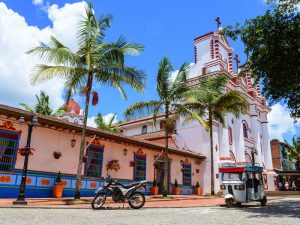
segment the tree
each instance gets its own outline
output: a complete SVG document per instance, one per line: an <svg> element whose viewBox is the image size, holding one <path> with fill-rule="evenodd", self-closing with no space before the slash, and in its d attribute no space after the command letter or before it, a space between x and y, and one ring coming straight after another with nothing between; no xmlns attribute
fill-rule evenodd
<svg viewBox="0 0 300 225"><path fill-rule="evenodd" d="M18 103L27 110L33 112L33 113L37 113L49 116L56 116L64 113L66 109L65 108L64 106L60 107L56 110L51 109L49 100L49 96L43 91L41 91L39 95L40 96L36 95L35 94L37 101L34 107L28 105L24 103Z"/></svg>
<svg viewBox="0 0 300 225"><path fill-rule="evenodd" d="M184 107L178 112L186 116L184 122L192 120L196 120L205 128L209 130L210 140L211 164L211 194L214 195L214 160L213 155L214 151L213 146L213 122L214 120L225 126L225 116L227 113L231 113L238 117L240 113L245 113L248 109L248 105L245 99L240 92L233 90L226 93L224 89L228 81L228 77L221 75L214 77L210 77L206 79L201 80L199 86L184 93L183 97L185 100Z"/></svg>
<svg viewBox="0 0 300 225"><path fill-rule="evenodd" d="M102 15L99 20L96 19L92 5L89 3L85 14L79 22L77 31L78 49L75 53L69 48L53 37L48 45L43 44L27 52L30 54L34 54L49 62L51 65L37 65L34 70L32 81L33 84L57 77L65 79L66 96L68 100L74 94L79 93L85 96L85 112L82 131L79 160L76 179L75 199L80 199L80 191L81 175L85 145L86 127L90 100L90 96L93 95L92 104L97 104L98 96L97 91L92 91L93 83L98 83L97 87L102 86L110 86L116 88L125 99L127 94L124 89L124 85L128 85L134 88L137 92L142 92L144 88L144 79L145 77L143 72L134 68L125 65L125 56L129 54L134 55L140 54L144 47L138 44L128 44L122 36L116 42L108 43L104 42L106 29L110 27L112 15Z"/></svg>
<svg viewBox="0 0 300 225"><path fill-rule="evenodd" d="M288 153L290 164L293 159L297 159L298 161L298 170L300 170L300 150L298 146L298 141L296 135L292 137L292 141L291 145L287 140L284 140L284 141L287 146L288 152L286 153Z"/></svg>
<svg viewBox="0 0 300 225"><path fill-rule="evenodd" d="M116 117L116 114L113 114L112 118L111 116L108 122L106 122L104 117L103 117L101 113L98 113L97 118L96 117L95 121L97 128L102 129L108 131L114 132L118 132L118 129L120 122L117 123L113 125L114 122Z"/></svg>
<svg viewBox="0 0 300 225"><path fill-rule="evenodd" d="M243 25L229 26L224 30L226 34L235 40L239 37L245 46L245 52L248 56L247 67L246 65L240 74L250 72L255 79L262 82L263 90L263 94L269 99L271 103L282 101L286 102L291 111L291 116L295 118L300 118L300 65L300 15L297 6L300 0L270 0L271 8L263 15L252 19L248 19Z"/></svg>
<svg viewBox="0 0 300 225"><path fill-rule="evenodd" d="M156 119L159 112L164 112L165 124L165 148L164 152L166 156L165 161L163 187L163 195L167 197L169 183L167 174L169 173L169 163L167 158L168 152L168 136L173 130L174 123L174 119L170 118L169 117L172 111L176 111L177 107L182 107L179 102L183 94L188 88L186 84L186 73L188 66L186 63L182 64L181 68L180 68L174 81L173 82L169 74L174 70L172 65L168 59L165 56L159 63L159 67L157 73L157 83L156 90L158 94L159 98L158 100L153 100L146 102L139 102L132 105L128 107L124 113L124 118L128 120L136 118L140 116L153 114L154 125L156 125Z"/></svg>

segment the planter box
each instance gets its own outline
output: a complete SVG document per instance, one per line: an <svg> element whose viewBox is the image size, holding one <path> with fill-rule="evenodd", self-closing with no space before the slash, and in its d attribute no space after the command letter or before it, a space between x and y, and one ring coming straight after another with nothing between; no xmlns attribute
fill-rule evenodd
<svg viewBox="0 0 300 225"><path fill-rule="evenodd" d="M173 194L175 195L179 195L180 192L179 187L174 187L173 190Z"/></svg>
<svg viewBox="0 0 300 225"><path fill-rule="evenodd" d="M194 190L195 195L201 195L201 188L199 187L195 187Z"/></svg>
<svg viewBox="0 0 300 225"><path fill-rule="evenodd" d="M153 186L151 189L152 195L158 195L158 186Z"/></svg>
<svg viewBox="0 0 300 225"><path fill-rule="evenodd" d="M63 189L64 188L63 184L55 184L53 187L53 197L56 198L60 198L62 197Z"/></svg>

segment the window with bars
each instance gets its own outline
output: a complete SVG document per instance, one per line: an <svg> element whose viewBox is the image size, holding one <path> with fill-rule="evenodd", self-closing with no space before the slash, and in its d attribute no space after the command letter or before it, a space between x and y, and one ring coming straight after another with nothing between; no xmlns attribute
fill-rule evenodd
<svg viewBox="0 0 300 225"><path fill-rule="evenodd" d="M86 162L85 171L85 175L91 177L101 177L102 171L103 157L104 147L102 146L90 145L87 150L86 157L87 157Z"/></svg>
<svg viewBox="0 0 300 225"><path fill-rule="evenodd" d="M20 133L10 131L6 130L0 130L0 172L12 172L14 168L16 159L16 155L18 147L19 141Z"/></svg>
<svg viewBox="0 0 300 225"><path fill-rule="evenodd" d="M191 164L188 164L184 163L183 166L182 171L183 169L183 185L186 186L191 186L192 182L191 171Z"/></svg>
<svg viewBox="0 0 300 225"><path fill-rule="evenodd" d="M135 167L134 165L134 180L138 181L145 180L146 180L146 155L136 154L134 156Z"/></svg>

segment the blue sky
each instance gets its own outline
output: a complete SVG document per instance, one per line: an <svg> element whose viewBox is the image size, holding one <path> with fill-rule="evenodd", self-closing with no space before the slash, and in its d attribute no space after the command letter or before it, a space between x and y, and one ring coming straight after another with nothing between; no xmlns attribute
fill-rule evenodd
<svg viewBox="0 0 300 225"><path fill-rule="evenodd" d="M128 41L142 43L145 47L145 51L141 56L135 57L129 57L127 61L129 65L134 65L146 72L147 76L147 87L144 94L138 94L126 87L128 100L124 101L116 91L112 89L104 87L98 89L100 100L98 106L90 108L90 118L100 112L105 115L111 113L117 113L119 121L122 119L121 115L125 108L136 101L149 100L157 97L155 91L155 80L158 63L162 57L167 56L171 61L176 69L184 62L192 63L194 59L193 44L193 38L217 29L215 19L218 15L222 22L222 26L245 21L245 19L254 17L263 14L268 7L260 0L219 0L201 1L197 0L183 1L160 0L144 1L133 0L123 1L112 0L108 1L100 0L94 0L93 3L96 14L105 13L109 13L113 14L114 18L111 29L108 30L106 39L109 41L117 40L120 35L124 35ZM6 7L25 19L26 29L37 29L37 35L46 36L47 31L54 32L58 32L58 35L64 36L63 32L59 33L55 27L54 22L65 19L58 16L59 9L65 8L65 3L74 4L80 1L44 0L0 0ZM300 133L299 126L295 126L291 125L278 133L284 133L285 138L288 138L296 132ZM239 55L242 62L245 58L243 51L243 45L240 41L235 42L231 41L232 46ZM283 106L278 105L279 114L283 115L288 114L287 109ZM83 105L82 98L77 98L80 104ZM274 129L278 129L278 123L274 123ZM16 96L17 100L11 99L11 101L22 101ZM67 25L64 29L68 32ZM295 129L292 133L289 129ZM49 9L53 9L51 14ZM15 105L14 102L9 105ZM290 119L287 115L286 119Z"/></svg>

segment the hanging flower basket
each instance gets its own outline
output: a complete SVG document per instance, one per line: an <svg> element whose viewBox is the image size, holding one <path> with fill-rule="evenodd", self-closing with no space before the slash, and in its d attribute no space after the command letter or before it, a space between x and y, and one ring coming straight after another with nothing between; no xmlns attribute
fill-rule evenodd
<svg viewBox="0 0 300 225"><path fill-rule="evenodd" d="M59 159L62 155L62 153L57 151L55 151L53 152L53 156L55 159Z"/></svg>
<svg viewBox="0 0 300 225"><path fill-rule="evenodd" d="M25 147L23 148L18 149L18 153L22 156L25 156L26 154L26 148ZM35 150L36 149L30 148L29 152L29 156L33 155L33 153Z"/></svg>
<svg viewBox="0 0 300 225"><path fill-rule="evenodd" d="M135 164L134 161L131 160L129 163L129 167L134 167Z"/></svg>
<svg viewBox="0 0 300 225"><path fill-rule="evenodd" d="M113 170L117 172L120 168L119 160L112 160L107 163L106 168L107 171L111 170L111 171Z"/></svg>

